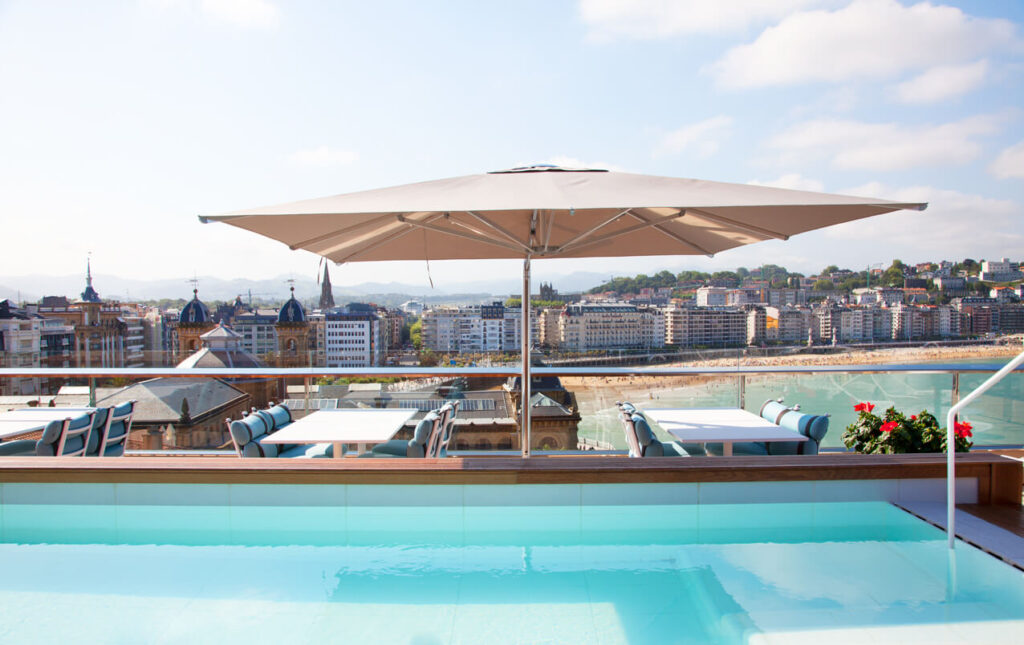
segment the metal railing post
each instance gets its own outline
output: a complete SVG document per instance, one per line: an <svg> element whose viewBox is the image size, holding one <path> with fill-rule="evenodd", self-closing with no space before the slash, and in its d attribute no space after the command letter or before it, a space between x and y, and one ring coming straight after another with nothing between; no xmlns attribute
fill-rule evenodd
<svg viewBox="0 0 1024 645"><path fill-rule="evenodd" d="M746 375L742 374L738 376L738 387L737 396L738 408L745 409L745 403L746 397L745 393Z"/></svg>
<svg viewBox="0 0 1024 645"><path fill-rule="evenodd" d="M952 405L947 415L947 540L949 549L953 549L955 541L955 428L957 413L963 408L978 398L1024 362L1024 352L1021 352L1018 356L994 374L981 385L961 400Z"/></svg>
<svg viewBox="0 0 1024 645"><path fill-rule="evenodd" d="M95 378L89 378L89 407L96 407L96 383Z"/></svg>

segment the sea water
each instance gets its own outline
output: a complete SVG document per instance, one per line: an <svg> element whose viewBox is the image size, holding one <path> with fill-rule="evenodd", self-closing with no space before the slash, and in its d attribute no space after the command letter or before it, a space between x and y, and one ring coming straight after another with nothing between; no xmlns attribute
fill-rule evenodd
<svg viewBox="0 0 1024 645"><path fill-rule="evenodd" d="M9 504L0 507L0 643L321 643L630 643L1019 642L1024 634L1024 573L963 543L949 557L943 532L884 502L831 504L437 507L113 505Z"/></svg>

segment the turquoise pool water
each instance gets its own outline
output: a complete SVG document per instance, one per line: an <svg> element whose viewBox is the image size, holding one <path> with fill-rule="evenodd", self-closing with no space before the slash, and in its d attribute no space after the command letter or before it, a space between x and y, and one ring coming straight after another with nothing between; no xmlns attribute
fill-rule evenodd
<svg viewBox="0 0 1024 645"><path fill-rule="evenodd" d="M0 508L0 643L161 643L522 643L963 642L1018 642L1024 631L1024 573L963 544L950 562L943 533L887 503L741 505L338 507L6 504Z"/></svg>

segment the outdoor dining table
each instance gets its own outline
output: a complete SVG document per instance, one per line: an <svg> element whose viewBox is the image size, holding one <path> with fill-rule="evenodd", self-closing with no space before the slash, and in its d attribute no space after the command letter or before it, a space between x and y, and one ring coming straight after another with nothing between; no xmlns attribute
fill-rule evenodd
<svg viewBox="0 0 1024 645"><path fill-rule="evenodd" d="M343 445L354 445L356 455L366 452L368 446L388 441L417 413L417 409L331 409L316 411L286 426L263 439L263 443L289 444L332 443L334 447L333 456L338 459L343 457Z"/></svg>
<svg viewBox="0 0 1024 645"><path fill-rule="evenodd" d="M69 418L73 418L96 410L96 407L42 407L38 408L29 408L0 412L0 441L43 430L49 422Z"/></svg>
<svg viewBox="0 0 1024 645"><path fill-rule="evenodd" d="M776 425L755 414L739 408L672 408L650 409L644 408L643 413L647 418L654 421L666 431L683 442L698 443L708 443L719 442L723 443L723 456L731 456L734 442L807 442L807 437L797 432Z"/></svg>

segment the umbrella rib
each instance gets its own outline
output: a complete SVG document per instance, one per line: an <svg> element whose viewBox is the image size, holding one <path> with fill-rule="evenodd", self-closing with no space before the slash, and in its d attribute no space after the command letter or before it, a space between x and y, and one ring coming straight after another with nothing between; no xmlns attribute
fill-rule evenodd
<svg viewBox="0 0 1024 645"><path fill-rule="evenodd" d="M641 222L648 223L656 230L666 236L676 241L700 252L709 257L713 257L713 253L683 237L663 227L660 223L654 222L653 223L637 213L631 211L630 215ZM686 210L679 212L685 214Z"/></svg>
<svg viewBox="0 0 1024 645"><path fill-rule="evenodd" d="M577 242L583 239L631 212L631 209L625 209L605 221L590 229L581 233L562 244L558 249L559 253L564 251L568 248L570 248Z"/></svg>
<svg viewBox="0 0 1024 645"><path fill-rule="evenodd" d="M418 222L409 220L401 215L397 215L398 220L411 226L412 227L421 228L439 233L470 240L489 244L518 252L524 250L515 246L508 244L483 236L473 235L422 222Z"/></svg>
<svg viewBox="0 0 1024 645"><path fill-rule="evenodd" d="M550 239L553 229L554 217L554 213L549 210L547 220L547 226L544 239L544 250L545 254L548 251L550 243Z"/></svg>
<svg viewBox="0 0 1024 645"><path fill-rule="evenodd" d="M773 238L781 240L788 240L790 236L776 231L772 231L755 225L739 222L729 218L707 212L703 210L690 208L689 211L705 219L721 224L734 227L738 229L755 235L759 235Z"/></svg>
<svg viewBox="0 0 1024 645"><path fill-rule="evenodd" d="M375 218L337 230L289 245L290 250L305 249L306 245L327 241L335 237L343 236L351 232L367 226L374 225L391 218L394 214L385 214Z"/></svg>
<svg viewBox="0 0 1024 645"><path fill-rule="evenodd" d="M629 214L640 219L642 223L624 228L620 230L587 240L571 246L567 243L558 249L558 254L562 254L568 250L575 250L582 247L590 246L594 244L604 242L645 228L654 227L678 219L686 214L685 210L672 215L663 217L653 221L646 221L632 213L632 209L628 209L619 215ZM707 252L691 243L684 240L678 240L703 253Z"/></svg>
<svg viewBox="0 0 1024 645"><path fill-rule="evenodd" d="M511 233L502 227L479 214L473 211L465 211L466 214L477 220L505 237L510 241L520 247L525 251L529 252L533 250L523 243Z"/></svg>
<svg viewBox="0 0 1024 645"><path fill-rule="evenodd" d="M380 246L405 235L415 230L412 226L404 229L400 229L390 234L376 240L362 247L339 260L334 261L338 263L343 263L352 259L359 255L372 250ZM444 215L436 212L430 214L427 219L430 221L436 220ZM408 222L401 214L396 214L392 216L398 221L404 223Z"/></svg>

